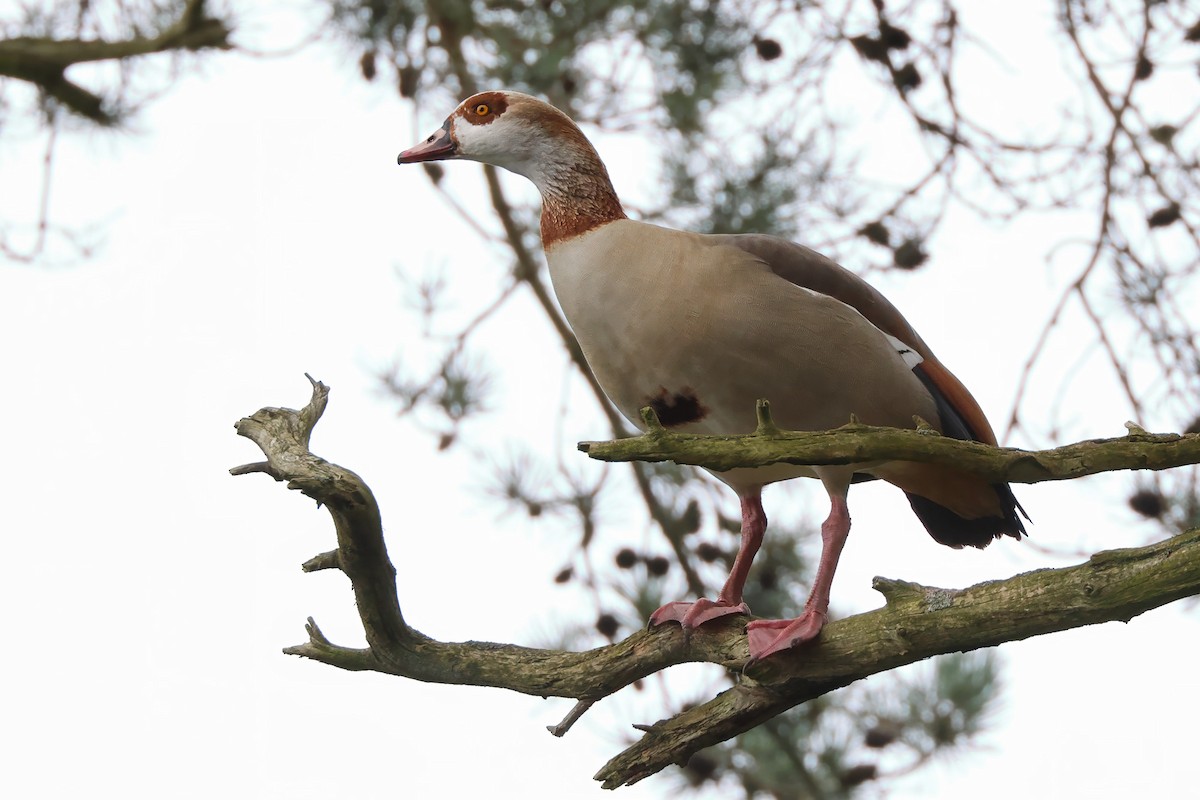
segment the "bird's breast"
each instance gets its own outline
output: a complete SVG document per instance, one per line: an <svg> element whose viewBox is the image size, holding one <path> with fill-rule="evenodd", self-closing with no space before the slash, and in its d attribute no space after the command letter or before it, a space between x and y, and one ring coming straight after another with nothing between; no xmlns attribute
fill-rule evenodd
<svg viewBox="0 0 1200 800"><path fill-rule="evenodd" d="M779 278L754 257L732 248L708 245L704 237L622 219L578 237L555 244L547 250L550 273L559 301L601 386L624 415L638 425L641 407L652 406L665 426L687 431L726 434L751 432L755 426L755 400L769 398L779 425L800 430L828 429L846 423L852 413L866 423L908 426L914 413L935 421L933 400L883 334L847 305Z"/></svg>

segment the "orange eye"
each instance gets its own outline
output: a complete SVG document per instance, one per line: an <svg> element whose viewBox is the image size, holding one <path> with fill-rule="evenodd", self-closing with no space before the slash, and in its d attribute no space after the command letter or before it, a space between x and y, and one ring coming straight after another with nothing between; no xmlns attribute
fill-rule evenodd
<svg viewBox="0 0 1200 800"><path fill-rule="evenodd" d="M474 107L474 112L479 116L483 116L487 115L490 111L490 107L485 103L481 103Z"/></svg>

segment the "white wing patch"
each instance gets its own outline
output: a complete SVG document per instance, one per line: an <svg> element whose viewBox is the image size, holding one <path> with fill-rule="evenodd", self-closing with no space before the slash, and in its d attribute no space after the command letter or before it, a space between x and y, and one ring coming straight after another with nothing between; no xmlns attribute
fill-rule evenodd
<svg viewBox="0 0 1200 800"><path fill-rule="evenodd" d="M923 357L917 351L905 344L897 338L889 334L885 333L886 337L901 357L908 368L912 369L924 361Z"/></svg>

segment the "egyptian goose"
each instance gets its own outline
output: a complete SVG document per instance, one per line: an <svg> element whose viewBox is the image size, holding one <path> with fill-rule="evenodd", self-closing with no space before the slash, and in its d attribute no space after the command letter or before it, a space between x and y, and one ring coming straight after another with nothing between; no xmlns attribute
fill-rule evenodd
<svg viewBox="0 0 1200 800"><path fill-rule="evenodd" d="M595 148L567 115L533 96L490 90L463 101L428 140L398 155L398 164L464 158L495 165L531 179L542 195L541 235L554 289L591 369L617 409L638 425L641 407L652 406L664 426L683 432L739 435L756 429L755 400L769 398L776 421L787 430L825 430L845 424L853 414L865 424L910 427L916 414L947 436L995 444L996 438L980 407L889 301L859 277L808 248L767 235L707 235L674 230L628 219ZM905 491L915 513L935 540L951 547L983 547L1002 535L1020 538L1025 531L1011 488L947 467L909 461L810 467L783 464L716 473L740 496L742 516L741 543L730 574L717 599L668 603L652 614L652 626L675 620L688 630L725 615L750 613L742 598L746 577L767 525L760 494L765 484L803 476L821 480L832 506L822 526L822 553L811 593L802 614L794 620L754 620L747 625L751 657L760 659L815 638L826 620L832 579L850 528L846 497L851 482L876 476Z"/></svg>

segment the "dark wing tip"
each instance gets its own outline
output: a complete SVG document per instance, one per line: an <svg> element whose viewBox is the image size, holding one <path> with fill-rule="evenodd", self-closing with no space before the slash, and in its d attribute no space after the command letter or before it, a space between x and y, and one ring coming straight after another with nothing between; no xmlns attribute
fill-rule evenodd
<svg viewBox="0 0 1200 800"><path fill-rule="evenodd" d="M969 519L960 516L949 509L927 498L911 493L906 493L913 510L933 539L941 544L955 548L966 546L981 548L987 547L993 540L1006 536L1018 539L1027 534L1022 517L1030 519L1007 484L993 484L1004 510L1004 516L991 516Z"/></svg>

